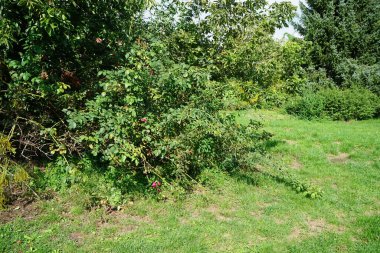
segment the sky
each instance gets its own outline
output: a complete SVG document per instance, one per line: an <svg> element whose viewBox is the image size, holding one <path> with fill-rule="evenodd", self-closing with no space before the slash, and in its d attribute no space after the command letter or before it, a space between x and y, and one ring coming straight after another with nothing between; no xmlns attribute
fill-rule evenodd
<svg viewBox="0 0 380 253"><path fill-rule="evenodd" d="M287 33L298 37L302 37L301 36L297 31L296 32L293 26L289 25L289 27L285 27L281 29L277 29L274 35L274 38L277 39L281 40L284 36ZM271 4L277 2L290 1L293 5L298 7L297 13L300 14L300 11L299 4L301 0L267 0L269 4ZM147 19L150 15L150 13L146 11L145 16ZM159 0L155 0L158 2L159 2Z"/></svg>
<svg viewBox="0 0 380 253"><path fill-rule="evenodd" d="M295 31L294 27L290 25L290 26L286 28L286 27L281 29L277 29L274 35L274 38L278 39L282 39L286 32L287 33L288 33L295 36L300 37L300 36L297 31ZM298 7L297 13L299 14L300 12L299 4L300 0L286 0L292 2L292 4ZM284 0L268 0L268 1L270 4L276 2L281 2L286 1Z"/></svg>

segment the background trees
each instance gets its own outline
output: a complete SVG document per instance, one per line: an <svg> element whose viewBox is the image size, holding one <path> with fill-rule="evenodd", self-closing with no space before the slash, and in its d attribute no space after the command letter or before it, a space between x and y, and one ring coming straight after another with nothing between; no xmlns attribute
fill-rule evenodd
<svg viewBox="0 0 380 253"><path fill-rule="evenodd" d="M338 86L349 87L353 85L357 85L364 86L379 94L379 88L380 78L379 73L380 46L379 42L380 34L380 5L378 1L374 0L357 1L351 0L344 1L320 0L308 0L305 5L301 3L302 14L300 21L297 27L299 32L303 35L305 40L313 43L311 54L312 60L316 67L325 69L329 77L333 79Z"/></svg>

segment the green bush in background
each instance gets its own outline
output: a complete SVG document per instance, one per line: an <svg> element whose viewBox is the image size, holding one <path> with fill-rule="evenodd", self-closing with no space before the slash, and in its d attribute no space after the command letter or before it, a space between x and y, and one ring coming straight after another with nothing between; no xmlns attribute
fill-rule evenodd
<svg viewBox="0 0 380 253"><path fill-rule="evenodd" d="M293 114L305 119L321 118L326 117L335 120L349 120L353 119L360 120L369 119L375 117L380 107L380 100L378 96L367 89L355 87L357 88L342 89L334 88L324 89L314 92L309 91L304 93L303 95L293 100L287 104L286 109L288 113Z"/></svg>

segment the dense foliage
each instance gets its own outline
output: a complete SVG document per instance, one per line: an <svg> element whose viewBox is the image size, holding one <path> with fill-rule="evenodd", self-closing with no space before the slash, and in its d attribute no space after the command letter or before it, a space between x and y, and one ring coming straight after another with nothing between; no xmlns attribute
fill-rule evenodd
<svg viewBox="0 0 380 253"><path fill-rule="evenodd" d="M72 136L67 130L65 116L62 109L81 107L87 99L93 97L96 92L97 72L102 69L110 69L122 63L126 51L135 40L138 35L134 30L146 5L145 1L19 1L7 0L0 3L0 32L1 36L0 45L1 52L0 59L5 70L1 73L9 72L12 76L9 80L2 82L1 104L0 111L1 115L0 124L1 128L8 132L13 126L17 126L12 137L14 144L18 146L17 155L29 158L33 156L49 156L51 151L58 151L63 154L77 149Z"/></svg>
<svg viewBox="0 0 380 253"><path fill-rule="evenodd" d="M9 158L9 154L15 153L15 151L10 142L8 136L5 136L0 133L0 209L6 206L7 202L11 200L15 197L19 197L23 195L29 191L25 188L30 179L30 177L23 167L17 164Z"/></svg>
<svg viewBox="0 0 380 253"><path fill-rule="evenodd" d="M258 61L267 56L261 52L254 56L256 45L269 50L267 43L274 43L271 36L275 29L284 25L294 14L294 7L287 3L269 5L263 0L231 1L162 1L154 5L148 1L19 1L7 0L0 3L1 91L0 126L5 133L9 134L9 140L15 148L14 154L7 153L7 159L32 159L36 165L46 164L46 158L55 160L42 171L37 169L40 179L35 185L59 188L77 183L88 176L106 188L115 189L112 198L98 195L99 199L104 199L113 205L121 201L121 196L155 180L184 186L206 168L219 168L227 171L252 166L255 154L262 152L269 134L260 129L260 124L256 122L244 126L236 123L234 116L225 112L224 98L229 85L228 79L241 76L236 64L241 64L247 52L241 48L248 42L253 59ZM247 61L245 70L251 70L244 79L264 88L273 82L268 77L273 75L265 70L265 62L251 69Z"/></svg>
<svg viewBox="0 0 380 253"><path fill-rule="evenodd" d="M304 36L304 40L312 42L313 46L311 52L311 56L316 68L321 68L325 69L329 77L333 79L338 86L349 87L353 85L366 87L379 94L380 44L379 40L380 36L380 2L376 0L366 0L362 1L350 0L308 0L305 4L301 4L302 13L300 22L297 26L299 32Z"/></svg>
<svg viewBox="0 0 380 253"><path fill-rule="evenodd" d="M378 4L369 0L359 4L354 1L308 1L308 5L304 5L299 29L305 39L289 38L284 42L273 39L275 30L284 26L294 17L296 8L288 2L269 4L265 0L193 1L171 0L149 1L27 0L5 0L0 2L0 126L2 132L0 156L2 178L0 184L13 180L16 188L23 184L15 175L23 173L25 181L35 176L32 186L57 190L79 185L90 197L89 203L102 202L115 206L124 201L125 195L134 196L138 192L159 194L170 186L185 189L206 169L229 171L252 168L259 154L264 153L270 134L262 130L259 121L243 125L236 122L235 114L227 111L251 106L262 107L282 106L291 103L287 111L306 118L325 117L340 120L371 118L377 113L379 75ZM29 175L20 165L28 159L35 169L28 169ZM6 196L2 187L0 195ZM346 87L342 91L334 87ZM364 24L367 29L359 29Z"/></svg>
<svg viewBox="0 0 380 253"><path fill-rule="evenodd" d="M365 88L354 88L341 90L336 88L324 89L317 92L308 92L297 98L289 102L286 109L290 113L305 119L321 118L326 117L335 120L348 120L355 119L360 120L372 118L380 111L380 98Z"/></svg>

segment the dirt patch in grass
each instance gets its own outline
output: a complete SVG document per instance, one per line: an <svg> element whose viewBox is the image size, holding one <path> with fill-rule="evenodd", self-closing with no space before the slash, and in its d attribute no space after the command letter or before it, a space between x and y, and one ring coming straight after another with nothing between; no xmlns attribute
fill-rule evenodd
<svg viewBox="0 0 380 253"><path fill-rule="evenodd" d="M232 219L232 218L225 216L221 214L219 214L215 215L215 216L218 221L231 221Z"/></svg>
<svg viewBox="0 0 380 253"><path fill-rule="evenodd" d="M257 210L259 211L254 211L250 213L250 214L256 218L258 218L262 217L263 213L264 213L263 210Z"/></svg>
<svg viewBox="0 0 380 253"><path fill-rule="evenodd" d="M214 215L217 220L220 221L229 221L233 220L231 218L226 216L220 212L220 208L216 205L212 205L210 206L205 210L208 212Z"/></svg>
<svg viewBox="0 0 380 253"><path fill-rule="evenodd" d="M291 140L285 140L286 144L291 145L296 145L297 143L297 141Z"/></svg>
<svg viewBox="0 0 380 253"><path fill-rule="evenodd" d="M367 216L380 216L380 209L372 209L365 211L364 215Z"/></svg>
<svg viewBox="0 0 380 253"><path fill-rule="evenodd" d="M85 237L85 235L83 233L79 232L74 232L72 233L71 233L69 237L70 239L71 240L78 244L83 244Z"/></svg>
<svg viewBox="0 0 380 253"><path fill-rule="evenodd" d="M130 215L121 211L116 211L118 212L113 212L103 217L97 222L96 226L98 231L108 230L112 230L116 232L111 233L115 236L121 236L128 233L132 232L138 228L140 223L151 223L152 221L149 216L144 216ZM129 224L131 223L138 223L136 224Z"/></svg>
<svg viewBox="0 0 380 253"><path fill-rule="evenodd" d="M328 155L328 160L332 163L345 163L349 160L350 156L349 154L345 153L340 153L337 155L331 155L333 154Z"/></svg>
<svg viewBox="0 0 380 253"><path fill-rule="evenodd" d="M302 233L302 229L298 228L300 227L295 227L289 235L288 238L288 240L295 240L301 237Z"/></svg>
<svg viewBox="0 0 380 253"><path fill-rule="evenodd" d="M271 203L262 202L258 202L257 205L258 206L261 208L265 209L266 208L272 205Z"/></svg>
<svg viewBox="0 0 380 253"><path fill-rule="evenodd" d="M135 231L138 227L139 226L133 225L124 225L122 226L116 226L117 231L116 235L122 235Z"/></svg>
<svg viewBox="0 0 380 253"><path fill-rule="evenodd" d="M274 220L275 224L280 225L282 225L286 223L286 219L282 218L274 218Z"/></svg>
<svg viewBox="0 0 380 253"><path fill-rule="evenodd" d="M311 233L319 233L326 229L327 227L327 226L326 222L322 219L317 219L319 220L308 220L307 222L308 228Z"/></svg>
<svg viewBox="0 0 380 253"><path fill-rule="evenodd" d="M299 169L303 168L303 164L301 163L296 159L295 160L294 159L290 165L291 168L295 170L301 170Z"/></svg>
<svg viewBox="0 0 380 253"><path fill-rule="evenodd" d="M190 222L188 218L184 217L180 217L179 219L179 223L183 225L187 225L191 223Z"/></svg>
<svg viewBox="0 0 380 253"><path fill-rule="evenodd" d="M288 236L288 240L295 240L304 237L315 236L321 233L326 232L338 233L339 234L344 232L345 231L345 227L341 226L337 226L332 224L327 223L324 219L308 219L306 222L306 227L301 228L297 226L298 227L294 227L290 234Z"/></svg>
<svg viewBox="0 0 380 253"><path fill-rule="evenodd" d="M309 219L307 222L307 224L309 232L311 235L320 233L325 231L337 233L341 233L345 231L345 228L342 226L338 226L331 224L327 223L324 219L316 219L318 220Z"/></svg>
<svg viewBox="0 0 380 253"><path fill-rule="evenodd" d="M215 214L219 212L219 207L216 205L211 205L207 208L207 212L211 212L209 213Z"/></svg>
<svg viewBox="0 0 380 253"><path fill-rule="evenodd" d="M126 234L126 233L134 231L138 227L137 225L125 224L119 223L121 222L111 221L113 222L108 222L102 223L104 222L98 222L96 225L97 229L101 230L106 229L114 229L118 235Z"/></svg>
<svg viewBox="0 0 380 253"><path fill-rule="evenodd" d="M32 220L36 218L40 213L40 209L38 207L37 203L32 201L33 200L27 200L23 199L25 200L17 200L12 203L6 210L0 211L0 224L4 224L10 222L15 219L18 218L22 218L26 220Z"/></svg>
<svg viewBox="0 0 380 253"><path fill-rule="evenodd" d="M113 212L109 214L110 219L114 222L120 222L128 220L131 221L138 223L152 223L152 219L148 216L131 215L121 211L116 211L118 212Z"/></svg>

